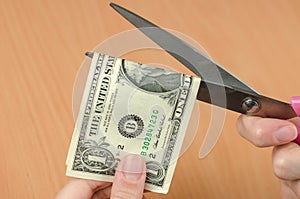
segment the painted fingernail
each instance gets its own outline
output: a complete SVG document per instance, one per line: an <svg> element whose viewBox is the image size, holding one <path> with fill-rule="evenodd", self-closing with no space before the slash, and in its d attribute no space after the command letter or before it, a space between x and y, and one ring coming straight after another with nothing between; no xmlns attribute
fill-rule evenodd
<svg viewBox="0 0 300 199"><path fill-rule="evenodd" d="M125 178L130 181L136 181L140 179L144 172L145 173L146 168L144 159L138 155L128 155L123 159L121 167L121 170Z"/></svg>
<svg viewBox="0 0 300 199"><path fill-rule="evenodd" d="M297 134L297 130L295 126L291 125L289 126L285 126L280 128L275 132L275 136L278 141L283 142L291 141L296 138L298 133Z"/></svg>

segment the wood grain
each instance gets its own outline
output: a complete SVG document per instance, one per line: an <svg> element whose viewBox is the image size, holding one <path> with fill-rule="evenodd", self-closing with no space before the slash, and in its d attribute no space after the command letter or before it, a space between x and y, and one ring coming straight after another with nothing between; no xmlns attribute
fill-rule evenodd
<svg viewBox="0 0 300 199"><path fill-rule="evenodd" d="M84 52L92 49L98 44L116 34L134 28L108 7L109 1L103 0L79 1L39 0L2 0L0 6L0 36L1 40L0 51L1 60L0 87L0 150L2 154L0 168L0 192L2 198L52 198L68 179L65 175L65 160L74 125L72 114L72 91L77 72L84 58ZM299 72L300 30L300 3L296 0L259 0L245 1L231 0L227 1L217 0L203 0L125 1L114 1L140 14L163 27L172 29L187 35L202 45L215 60L263 94L288 102L290 96L297 95L300 84L297 80ZM169 194L165 195L146 193L148 199L164 198L249 199L257 198L270 199L279 198L279 187L278 182L272 171L271 156L271 148L265 149L256 148L242 139L236 132L235 125L237 114L231 112L227 113L221 138L212 153L204 159L198 159L198 150L211 121L211 109L209 105L198 103L200 110L200 118L197 136L188 150L179 160ZM129 52L123 57L145 63L159 63L167 65L181 72L189 72L165 53L155 50L142 50L135 52Z"/></svg>

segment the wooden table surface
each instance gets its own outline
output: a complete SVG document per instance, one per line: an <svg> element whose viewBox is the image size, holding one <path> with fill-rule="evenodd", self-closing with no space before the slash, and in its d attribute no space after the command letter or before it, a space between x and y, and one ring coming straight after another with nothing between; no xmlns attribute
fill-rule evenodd
<svg viewBox="0 0 300 199"><path fill-rule="evenodd" d="M68 179L65 175L65 161L74 125L72 113L72 92L77 73L84 58L84 52L93 49L96 45L121 32L134 28L109 7L109 0L76 1L42 0L2 0L0 4L0 36L1 40L0 51L1 62L0 85L0 149L1 153L0 174L0 188L1 198L53 198ZM175 30L191 37L205 48L211 57L254 88L265 95L286 101L292 96L299 94L300 83L298 81L300 57L300 2L296 0L239 0L188 0L184 1L174 0L153 1L149 0L135 0L125 1L114 1L140 14L163 27ZM271 148L263 149L254 147L238 135L235 124L238 114L227 111L225 122L219 142L209 156L203 159L198 159L198 152L204 136L210 124L211 106L199 102L200 115L199 126L195 140L187 151L179 160L169 193L165 195L150 193L146 194L149 199L167 198L240 199L279 199L279 184L272 171L271 156ZM182 72L189 72L162 51L152 50L141 50L126 53L123 57L144 63L161 63Z"/></svg>

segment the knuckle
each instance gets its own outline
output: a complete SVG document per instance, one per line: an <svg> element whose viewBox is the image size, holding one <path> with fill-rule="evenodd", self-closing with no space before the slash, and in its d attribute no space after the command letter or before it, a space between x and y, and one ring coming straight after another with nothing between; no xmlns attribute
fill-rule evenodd
<svg viewBox="0 0 300 199"><path fill-rule="evenodd" d="M263 139L263 134L262 129L257 129L254 134L252 141L253 144L258 147L264 147L265 145L265 143Z"/></svg>
<svg viewBox="0 0 300 199"><path fill-rule="evenodd" d="M283 179L287 179L289 165L290 165L289 161L286 158L282 157L280 158L278 158L274 159L273 163L273 167L274 173L278 178Z"/></svg>

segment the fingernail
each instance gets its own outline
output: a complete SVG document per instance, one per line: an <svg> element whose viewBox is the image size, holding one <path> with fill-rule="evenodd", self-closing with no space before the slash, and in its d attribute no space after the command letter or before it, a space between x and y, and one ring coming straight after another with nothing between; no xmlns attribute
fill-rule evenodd
<svg viewBox="0 0 300 199"><path fill-rule="evenodd" d="M300 126L296 126L298 134L297 135L296 139L293 141L296 143L299 145L300 145L300 133L299 135L300 130Z"/></svg>
<svg viewBox="0 0 300 199"><path fill-rule="evenodd" d="M296 127L292 125L288 126L285 126L280 128L275 132L275 136L278 141L283 142L291 141L296 138L298 133Z"/></svg>
<svg viewBox="0 0 300 199"><path fill-rule="evenodd" d="M121 162L123 163L120 168L125 178L130 181L136 181L140 179L143 174L144 173L145 173L146 168L144 159L138 155L127 155Z"/></svg>

